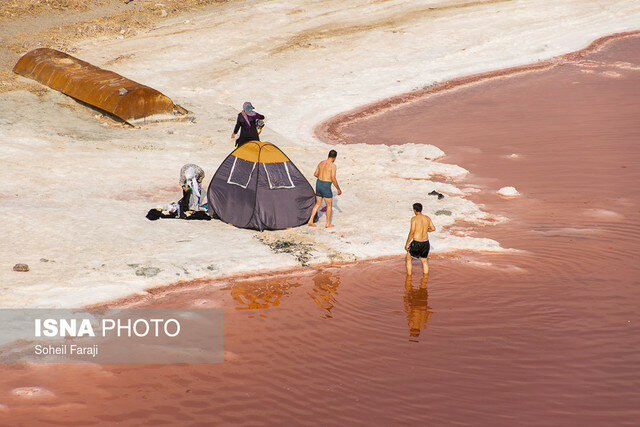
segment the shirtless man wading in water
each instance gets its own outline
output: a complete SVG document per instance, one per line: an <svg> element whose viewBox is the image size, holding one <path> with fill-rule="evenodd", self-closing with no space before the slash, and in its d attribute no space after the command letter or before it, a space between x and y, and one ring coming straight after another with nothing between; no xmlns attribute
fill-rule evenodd
<svg viewBox="0 0 640 427"><path fill-rule="evenodd" d="M326 214L327 221L326 224L326 228L335 227L331 224L332 208L332 202L333 194L331 189L331 185L333 182L340 196L342 193L337 181L336 176L337 167L334 163L338 153L334 150L330 150L327 160L326 160L319 163L314 174L317 179L316 184L316 202L307 225L315 227L316 226L313 222L315 216L324 198L327 207Z"/></svg>
<svg viewBox="0 0 640 427"><path fill-rule="evenodd" d="M423 273L426 277L428 273L428 266L427 259L430 248L430 244L428 238L428 232L435 231L435 227L429 217L422 214L422 205L419 203L413 203L414 216L411 220L411 226L405 248L407 252L406 257L406 265L407 275L412 275L412 269L411 261L412 257L421 260L423 268Z"/></svg>

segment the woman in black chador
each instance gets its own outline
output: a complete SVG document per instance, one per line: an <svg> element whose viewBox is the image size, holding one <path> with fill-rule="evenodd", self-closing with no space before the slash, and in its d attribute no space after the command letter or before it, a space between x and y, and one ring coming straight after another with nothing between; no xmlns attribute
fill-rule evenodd
<svg viewBox="0 0 640 427"><path fill-rule="evenodd" d="M234 139L239 129L240 131L240 135L236 141L236 147L239 147L249 141L259 141L259 134L263 125L262 121L266 117L256 112L250 102L245 102L243 105L243 111L238 114L237 121L231 138Z"/></svg>

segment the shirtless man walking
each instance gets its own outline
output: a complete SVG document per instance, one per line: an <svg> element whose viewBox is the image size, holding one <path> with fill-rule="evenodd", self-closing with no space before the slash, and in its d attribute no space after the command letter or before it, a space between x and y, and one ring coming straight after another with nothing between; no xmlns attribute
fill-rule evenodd
<svg viewBox="0 0 640 427"><path fill-rule="evenodd" d="M327 221L326 224L326 228L335 227L331 224L332 208L332 202L333 194L331 188L332 183L334 184L338 192L337 194L341 196L342 192L337 182L336 175L337 168L334 162L337 156L337 152L335 150L331 150L328 155L328 159L319 163L314 174L317 179L316 184L316 202L307 225L315 227L313 220L324 198L327 207L326 214Z"/></svg>
<svg viewBox="0 0 640 427"><path fill-rule="evenodd" d="M407 275L412 275L412 269L411 261L412 257L421 260L423 268L423 273L426 277L428 273L428 266L427 259L430 248L430 244L428 238L428 232L435 231L435 227L429 217L422 214L422 205L414 202L413 207L414 216L411 220L411 225L405 248L407 252L406 257L406 265Z"/></svg>

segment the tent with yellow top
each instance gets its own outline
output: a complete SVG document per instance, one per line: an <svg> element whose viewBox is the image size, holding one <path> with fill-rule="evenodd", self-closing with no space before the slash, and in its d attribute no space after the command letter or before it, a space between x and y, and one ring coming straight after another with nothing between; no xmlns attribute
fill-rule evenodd
<svg viewBox="0 0 640 427"><path fill-rule="evenodd" d="M315 194L313 188L289 158L276 146L268 142L250 141L235 149L222 163L211 180L208 190L208 209L211 216L217 215L220 219L237 227L261 230L270 230L285 229L302 225L308 221L315 201Z"/></svg>

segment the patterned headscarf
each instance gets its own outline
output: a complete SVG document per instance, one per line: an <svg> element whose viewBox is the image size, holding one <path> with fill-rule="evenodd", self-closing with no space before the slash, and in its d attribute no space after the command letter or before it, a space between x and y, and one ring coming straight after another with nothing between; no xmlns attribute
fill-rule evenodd
<svg viewBox="0 0 640 427"><path fill-rule="evenodd" d="M242 113L245 120L248 126L250 127L251 125L249 118L250 117L254 118L258 116L258 115L259 114L252 110L254 110L254 108L250 102L244 102L243 106L243 110Z"/></svg>

